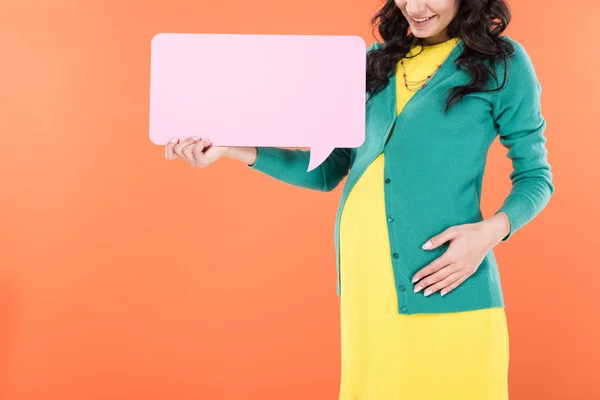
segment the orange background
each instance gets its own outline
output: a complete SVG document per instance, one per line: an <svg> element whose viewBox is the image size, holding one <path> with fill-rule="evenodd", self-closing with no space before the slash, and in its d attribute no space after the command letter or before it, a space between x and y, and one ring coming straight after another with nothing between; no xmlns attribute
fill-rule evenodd
<svg viewBox="0 0 600 400"><path fill-rule="evenodd" d="M337 399L339 383L339 300L335 293L333 226L341 186L331 193L320 193L285 185L227 158L204 170L164 160L163 151L148 140L149 47L152 36L160 32L322 34L357 34L372 42L369 20L382 4L379 0L231 1L188 0L79 2L66 0L21 2L3 0L0 9L0 129L2 142L0 166L0 400L175 399ZM600 39L597 28L598 5L590 0L573 3L512 1L513 19L507 34L521 42L530 54L543 87L543 111L548 123L547 142L557 190L548 207L521 232L495 249L500 265L511 337L510 400L600 398L598 363L600 349L598 239L600 192L597 162L600 137L597 125L600 57L593 47ZM497 140L491 149L484 185L483 212L490 217L510 190L510 160Z"/></svg>

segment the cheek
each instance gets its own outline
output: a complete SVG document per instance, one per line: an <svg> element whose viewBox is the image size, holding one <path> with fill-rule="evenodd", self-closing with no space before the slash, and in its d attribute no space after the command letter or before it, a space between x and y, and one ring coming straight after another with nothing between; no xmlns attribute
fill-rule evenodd
<svg viewBox="0 0 600 400"><path fill-rule="evenodd" d="M402 10L405 8L407 0L395 0L395 2L396 6Z"/></svg>
<svg viewBox="0 0 600 400"><path fill-rule="evenodd" d="M459 3L458 1L449 1L441 0L439 1L433 1L429 3L430 9L437 14L443 16L443 19L452 19L457 12L458 11Z"/></svg>
<svg viewBox="0 0 600 400"><path fill-rule="evenodd" d="M450 19L453 19L456 15L458 13L460 2L458 1L454 2L451 2L449 3L446 11Z"/></svg>

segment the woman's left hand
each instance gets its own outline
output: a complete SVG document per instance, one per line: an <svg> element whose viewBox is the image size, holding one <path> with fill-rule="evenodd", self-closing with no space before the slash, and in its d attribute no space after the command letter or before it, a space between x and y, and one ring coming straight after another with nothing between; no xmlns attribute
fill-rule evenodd
<svg viewBox="0 0 600 400"><path fill-rule="evenodd" d="M503 236L500 236L498 224L490 219L474 223L463 224L450 227L441 233L433 237L423 245L423 249L430 250L438 247L445 242L450 241L449 247L443 255L434 260L415 274L412 281L415 285L415 292L425 289L424 295L427 296L440 290L442 296L454 289L474 273L482 262L489 250L497 244Z"/></svg>

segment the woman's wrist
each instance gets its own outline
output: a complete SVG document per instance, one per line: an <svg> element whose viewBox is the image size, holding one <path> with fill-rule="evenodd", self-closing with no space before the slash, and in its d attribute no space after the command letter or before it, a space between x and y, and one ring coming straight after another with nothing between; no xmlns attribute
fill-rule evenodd
<svg viewBox="0 0 600 400"><path fill-rule="evenodd" d="M229 147L226 156L230 158L238 160L250 166L251 166L256 162L257 156L257 147L240 147L234 146L236 147Z"/></svg>
<svg viewBox="0 0 600 400"><path fill-rule="evenodd" d="M493 246L494 246L501 242L503 238L509 234L510 230L510 221L506 213L502 212L499 212L494 215L484 220L489 227L491 231L490 235L493 241Z"/></svg>

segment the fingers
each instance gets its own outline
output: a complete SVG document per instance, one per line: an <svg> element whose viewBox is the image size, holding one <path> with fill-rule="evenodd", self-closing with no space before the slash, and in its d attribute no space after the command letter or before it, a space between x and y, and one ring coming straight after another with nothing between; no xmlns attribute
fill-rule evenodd
<svg viewBox="0 0 600 400"><path fill-rule="evenodd" d="M425 288L429 288L425 292L426 296L432 293L428 291L431 290L431 285L435 285L441 282L449 276L458 271L454 266L450 265L446 265L445 267L440 269L436 272L420 280L416 285L414 291L416 293Z"/></svg>
<svg viewBox="0 0 600 400"><path fill-rule="evenodd" d="M461 284L469 277L465 275L464 275L460 277L452 283L447 286L441 291L441 295L443 296L460 285Z"/></svg>
<svg viewBox="0 0 600 400"><path fill-rule="evenodd" d="M444 243L453 239L457 237L459 233L458 229L454 226L447 229L439 234L431 238L423 244L422 249L429 250L434 249L438 247Z"/></svg>
<svg viewBox="0 0 600 400"><path fill-rule="evenodd" d="M429 264L417 272L413 277L412 282L415 283L423 278L436 272L448 265L454 263L454 259L452 255L447 250L443 255L437 258Z"/></svg>
<svg viewBox="0 0 600 400"><path fill-rule="evenodd" d="M184 156L183 149L192 143L200 139L197 137L192 137L180 141L176 144L175 145L173 149L174 153L179 157L184 158Z"/></svg>
<svg viewBox="0 0 600 400"><path fill-rule="evenodd" d="M207 153L210 148L211 144L208 139L202 139L200 142L196 143L192 146L188 146L191 148L191 153L194 159L194 166L201 168L207 167L212 161L209 161L206 153Z"/></svg>
<svg viewBox="0 0 600 400"><path fill-rule="evenodd" d="M228 146L212 146L210 139L196 137L192 137L180 141L179 139L175 138L168 143L165 147L165 159L170 160L182 158L187 162L193 166L201 168L206 167L226 154L228 150Z"/></svg>
<svg viewBox="0 0 600 400"><path fill-rule="evenodd" d="M165 147L165 157L167 160L171 160L179 158L183 158L187 162L194 166L202 166L206 164L206 158L203 153L204 149L211 144L207 139L202 139L198 137L192 137L182 140L175 138L170 141Z"/></svg>
<svg viewBox="0 0 600 400"><path fill-rule="evenodd" d="M172 160L178 158L174 151L174 146L179 142L179 138L173 138L165 147L165 158L168 160Z"/></svg>
<svg viewBox="0 0 600 400"><path fill-rule="evenodd" d="M210 163L204 151L206 148L210 147L211 143L208 139L203 139L197 138L190 142L185 142L188 144L183 144L181 151L182 156L189 164L193 166L202 168L208 166Z"/></svg>
<svg viewBox="0 0 600 400"><path fill-rule="evenodd" d="M182 158L188 163L194 166L195 166L195 160L193 154L193 148L195 144L195 143L186 146L182 148L181 152L182 154Z"/></svg>
<svg viewBox="0 0 600 400"><path fill-rule="evenodd" d="M464 276L465 275L458 271L453 273L438 281L430 286L425 290L424 295L427 296L445 288L451 284L452 284Z"/></svg>

